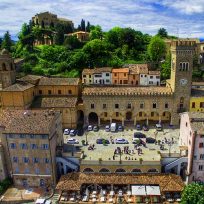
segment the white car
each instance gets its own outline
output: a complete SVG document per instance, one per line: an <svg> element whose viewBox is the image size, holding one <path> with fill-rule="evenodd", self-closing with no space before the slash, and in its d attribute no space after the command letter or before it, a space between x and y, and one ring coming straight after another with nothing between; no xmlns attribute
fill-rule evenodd
<svg viewBox="0 0 204 204"><path fill-rule="evenodd" d="M127 140L123 138L117 138L116 140L115 138L115 143L118 144L128 144L129 143L128 140Z"/></svg>
<svg viewBox="0 0 204 204"><path fill-rule="evenodd" d="M64 129L64 135L69 135L70 131L69 129Z"/></svg>
<svg viewBox="0 0 204 204"><path fill-rule="evenodd" d="M88 131L92 131L93 130L93 126L91 125L88 126Z"/></svg>
<svg viewBox="0 0 204 204"><path fill-rule="evenodd" d="M77 139L71 138L67 140L67 143L70 144L79 144L79 141Z"/></svg>

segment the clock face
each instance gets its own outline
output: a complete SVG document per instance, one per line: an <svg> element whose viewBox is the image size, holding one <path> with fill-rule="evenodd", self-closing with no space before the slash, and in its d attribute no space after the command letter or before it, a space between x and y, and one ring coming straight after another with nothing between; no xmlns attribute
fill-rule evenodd
<svg viewBox="0 0 204 204"><path fill-rule="evenodd" d="M188 82L188 80L186 79L180 79L180 85L185 86Z"/></svg>

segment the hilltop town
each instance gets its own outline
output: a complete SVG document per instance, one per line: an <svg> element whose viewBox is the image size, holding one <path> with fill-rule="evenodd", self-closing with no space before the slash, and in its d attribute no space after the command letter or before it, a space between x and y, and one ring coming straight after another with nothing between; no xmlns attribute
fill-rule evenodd
<svg viewBox="0 0 204 204"><path fill-rule="evenodd" d="M185 199L186 190L193 182L196 188L203 189L204 179L204 85L203 78L204 54L204 43L198 39L190 38L186 39L169 36L163 28L153 37L131 29L116 28L104 34L98 26L86 25L84 19L76 32L72 20L61 18L49 12L36 14L29 25L24 24L17 43L10 46L3 41L0 56L0 185L1 203L8 203L105 203L179 203ZM123 41L133 35L142 37L140 47L137 41ZM56 26L63 27L62 38L58 35ZM159 44L159 52L154 51L155 42ZM124 36L123 40L117 39L118 35ZM112 48L107 44L112 42Z"/></svg>

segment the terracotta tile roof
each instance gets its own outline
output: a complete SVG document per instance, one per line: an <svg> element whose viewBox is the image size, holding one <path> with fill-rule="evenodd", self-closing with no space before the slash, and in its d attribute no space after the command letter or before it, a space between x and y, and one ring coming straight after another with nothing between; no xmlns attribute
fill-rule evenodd
<svg viewBox="0 0 204 204"><path fill-rule="evenodd" d="M102 86L104 87L84 87L82 94L86 96L87 95L111 95L109 96L118 95L172 95L173 93L170 87L153 86L143 87L108 87Z"/></svg>
<svg viewBox="0 0 204 204"><path fill-rule="evenodd" d="M54 78L44 77L42 78L41 78L38 85L42 86L57 85L78 85L80 80L79 78Z"/></svg>
<svg viewBox="0 0 204 204"><path fill-rule="evenodd" d="M43 79L43 76L31 75L27 75L19 79L18 80L18 81L22 81L27 82L33 84L35 84L36 85L39 81L42 77Z"/></svg>
<svg viewBox="0 0 204 204"><path fill-rule="evenodd" d="M160 75L160 71L158 71L154 70L156 71L149 71L149 74L152 75Z"/></svg>
<svg viewBox="0 0 204 204"><path fill-rule="evenodd" d="M71 97L73 96L67 97L59 96L57 97L49 96L47 97L36 97L32 104L31 108L66 108L64 107L69 108L76 107L77 99L77 97Z"/></svg>
<svg viewBox="0 0 204 204"><path fill-rule="evenodd" d="M58 112L47 110L34 110L36 111L30 110L3 110L1 113L0 122L0 126L6 127L5 128L4 133L13 133L20 134L18 133L31 134L48 134L50 131L50 129L53 124L54 119L58 114L58 117L60 113Z"/></svg>
<svg viewBox="0 0 204 204"><path fill-rule="evenodd" d="M200 89L191 89L191 97L204 97L204 88Z"/></svg>
<svg viewBox="0 0 204 204"><path fill-rule="evenodd" d="M60 180L57 185L56 189L63 190L80 190L82 184L125 184L123 185L133 184L138 185L136 184L145 185L159 185L162 193L167 192L180 192L184 189L184 184L180 176L173 174L139 174L135 175L131 174L112 174L114 173L109 174L93 173L88 174L82 173L69 173L69 174L62 176L61 176Z"/></svg>
<svg viewBox="0 0 204 204"><path fill-rule="evenodd" d="M148 70L149 66L148 64L132 64L128 65L130 70L130 74L148 74Z"/></svg>
<svg viewBox="0 0 204 204"><path fill-rule="evenodd" d="M118 68L116 69L112 69L112 73L129 73L129 68Z"/></svg>
<svg viewBox="0 0 204 204"><path fill-rule="evenodd" d="M202 134L203 136L204 132L204 112L189 112L188 114L190 119L191 127L195 132L196 130L198 134Z"/></svg>
<svg viewBox="0 0 204 204"><path fill-rule="evenodd" d="M82 75L86 75L87 74L92 75L94 73L94 69L83 69Z"/></svg>
<svg viewBox="0 0 204 204"><path fill-rule="evenodd" d="M3 91L8 92L12 91L11 92L13 91L14 92L18 91L16 92L21 92L31 88L35 86L34 85L26 82L18 82L4 89L1 90Z"/></svg>
<svg viewBox="0 0 204 204"><path fill-rule="evenodd" d="M95 74L105 72L112 72L112 67L103 67L99 68L89 69L84 69L82 73L82 75L85 74L85 75L88 74Z"/></svg>

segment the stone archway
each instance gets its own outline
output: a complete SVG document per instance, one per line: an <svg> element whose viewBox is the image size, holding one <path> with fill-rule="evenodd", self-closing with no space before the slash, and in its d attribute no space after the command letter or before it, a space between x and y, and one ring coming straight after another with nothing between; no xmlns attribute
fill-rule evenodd
<svg viewBox="0 0 204 204"><path fill-rule="evenodd" d="M77 112L78 124L83 125L84 121L84 112L82 110L78 110Z"/></svg>
<svg viewBox="0 0 204 204"><path fill-rule="evenodd" d="M124 169L120 168L118 169L116 169L115 173L126 173L126 171Z"/></svg>
<svg viewBox="0 0 204 204"><path fill-rule="evenodd" d="M157 169L153 168L151 169L150 169L146 172L151 173L159 173L159 171Z"/></svg>
<svg viewBox="0 0 204 204"><path fill-rule="evenodd" d="M105 168L103 168L98 171L101 173L111 173L109 169Z"/></svg>
<svg viewBox="0 0 204 204"><path fill-rule="evenodd" d="M170 124L171 122L171 113L168 111L164 111L166 112L163 112L161 117L162 123L166 123Z"/></svg>
<svg viewBox="0 0 204 204"><path fill-rule="evenodd" d="M155 111L152 111L149 115L149 123L154 124L161 122L158 120L160 120L159 113Z"/></svg>
<svg viewBox="0 0 204 204"><path fill-rule="evenodd" d="M91 168L85 168L83 171L83 173L94 173L94 170Z"/></svg>
<svg viewBox="0 0 204 204"><path fill-rule="evenodd" d="M146 112L142 111L141 110L138 114L137 112L136 119L135 123L138 124L142 125L147 123L146 119L147 121L147 116Z"/></svg>
<svg viewBox="0 0 204 204"><path fill-rule="evenodd" d="M126 112L126 120L130 121L131 119L132 121L132 112L128 111L130 112Z"/></svg>
<svg viewBox="0 0 204 204"><path fill-rule="evenodd" d="M90 112L88 118L89 124L93 124L94 126L94 124L97 125L98 125L98 116L95 112L91 112L91 114Z"/></svg>

